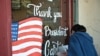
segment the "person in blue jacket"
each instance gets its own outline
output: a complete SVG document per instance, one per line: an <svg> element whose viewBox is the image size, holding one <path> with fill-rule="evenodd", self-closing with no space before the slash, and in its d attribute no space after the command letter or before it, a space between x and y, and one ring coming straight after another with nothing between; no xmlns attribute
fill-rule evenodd
<svg viewBox="0 0 100 56"><path fill-rule="evenodd" d="M68 47L67 56L98 56L94 45L93 42L93 38L86 32L86 28L82 25L77 24L73 26L72 29L72 35L70 37Z"/></svg>

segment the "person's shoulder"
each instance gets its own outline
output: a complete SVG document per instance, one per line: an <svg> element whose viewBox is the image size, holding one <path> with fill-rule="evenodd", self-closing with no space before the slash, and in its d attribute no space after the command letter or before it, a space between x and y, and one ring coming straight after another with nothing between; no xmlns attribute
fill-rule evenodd
<svg viewBox="0 0 100 56"><path fill-rule="evenodd" d="M80 34L78 35L83 34L89 34L85 32L81 32L79 31L74 33L75 34Z"/></svg>

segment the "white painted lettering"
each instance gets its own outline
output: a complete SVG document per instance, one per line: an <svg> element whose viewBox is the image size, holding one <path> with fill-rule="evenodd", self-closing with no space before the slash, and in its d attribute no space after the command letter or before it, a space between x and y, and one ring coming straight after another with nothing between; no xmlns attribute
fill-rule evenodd
<svg viewBox="0 0 100 56"><path fill-rule="evenodd" d="M51 14L51 6L50 8L49 6L47 11L41 11L40 9L42 6L41 2L40 5L30 4L27 5L27 6L29 9L31 5L32 6L34 7L33 11L33 15L36 16L43 17L47 17L51 18L52 17Z"/></svg>
<svg viewBox="0 0 100 56"><path fill-rule="evenodd" d="M50 26L45 26L44 28L45 32L45 36L67 36L67 32L68 28L61 28L61 26L58 27L60 28L53 30L52 30L48 27Z"/></svg>
<svg viewBox="0 0 100 56"><path fill-rule="evenodd" d="M44 52L44 56L55 56L58 50L58 47L64 45L60 43L62 42L56 41L57 42L53 41L50 42L50 40L47 40L45 44L45 45L44 49L45 48Z"/></svg>
<svg viewBox="0 0 100 56"><path fill-rule="evenodd" d="M53 22L55 23L56 22L58 17L62 17L62 14L59 12L54 12L54 18Z"/></svg>

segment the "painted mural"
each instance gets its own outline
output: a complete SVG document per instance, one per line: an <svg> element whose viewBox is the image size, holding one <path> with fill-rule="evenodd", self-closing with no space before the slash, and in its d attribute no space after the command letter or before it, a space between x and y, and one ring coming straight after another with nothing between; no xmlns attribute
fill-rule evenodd
<svg viewBox="0 0 100 56"><path fill-rule="evenodd" d="M42 19L40 18L34 17L30 17L32 18L28 18L17 23L13 23L12 28L13 32L12 30L12 42L13 40L12 45L12 56L41 56L42 54Z"/></svg>

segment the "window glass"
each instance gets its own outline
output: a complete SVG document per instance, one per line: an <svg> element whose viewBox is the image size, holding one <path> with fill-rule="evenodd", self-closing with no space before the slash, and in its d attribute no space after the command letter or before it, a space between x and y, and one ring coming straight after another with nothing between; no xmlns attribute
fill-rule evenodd
<svg viewBox="0 0 100 56"><path fill-rule="evenodd" d="M12 36L13 41L11 42L15 42L19 40L18 39L19 35L18 37L19 32L18 34L19 26L19 22L24 22L22 21L26 20L31 17L35 17L41 19L42 19L42 24L43 22L42 27L42 40L43 38L42 43L42 50L41 48L42 52L42 55L45 56L52 56L56 55L58 51L58 47L61 46L63 46L65 44L65 40L67 36L68 26L67 28L66 13L66 6L65 8L63 7L62 6L62 1L60 0L12 0L12 27L13 31L12 29L12 34L16 33L14 34L16 35ZM23 55L25 55L24 53ZM17 30L14 30L15 29ZM15 36L17 37L14 37Z"/></svg>

